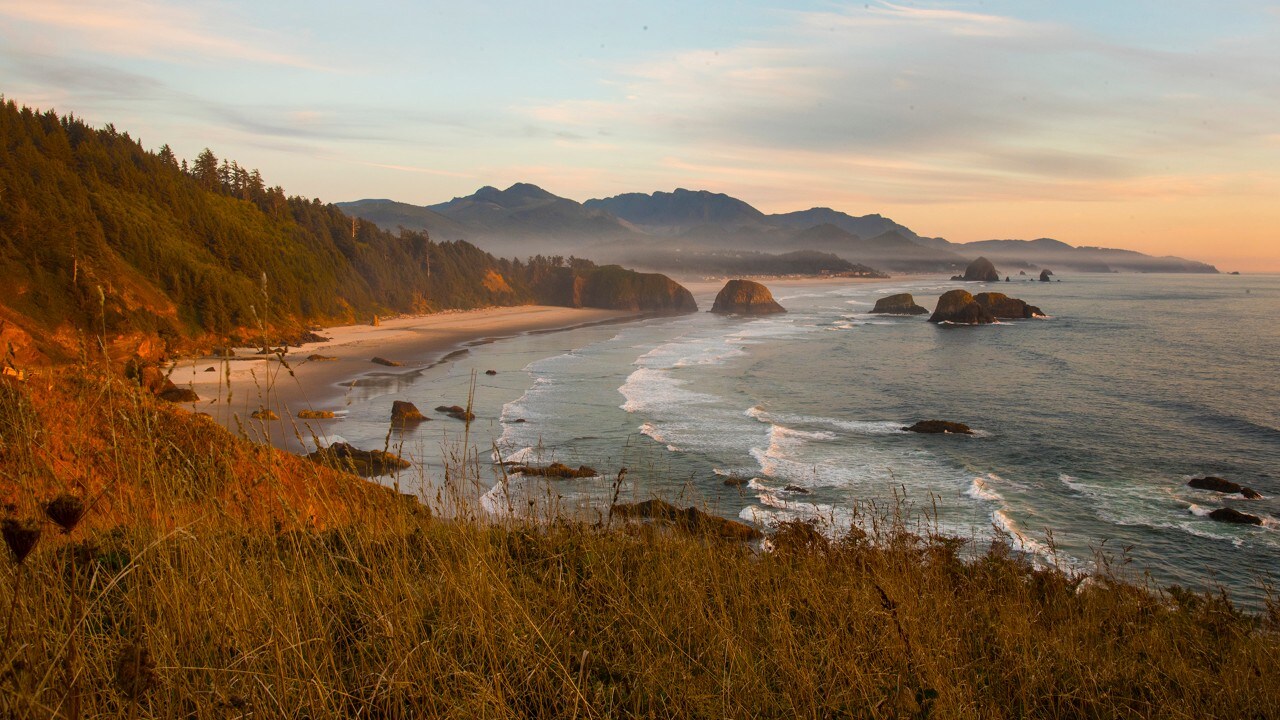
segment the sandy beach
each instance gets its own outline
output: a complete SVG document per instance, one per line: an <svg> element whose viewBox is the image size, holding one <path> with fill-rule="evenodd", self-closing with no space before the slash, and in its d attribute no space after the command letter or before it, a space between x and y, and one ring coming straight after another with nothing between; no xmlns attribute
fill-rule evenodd
<svg viewBox="0 0 1280 720"><path fill-rule="evenodd" d="M276 355L259 355L256 348L237 348L235 357L183 359L169 376L177 386L194 390L201 399L192 405L198 411L207 412L234 430L236 419L248 423L250 413L263 408L271 409L286 425L299 410L336 410L344 391L365 376L419 372L468 347L531 332L544 332L642 317L638 312L541 306L519 306L383 319L379 325L354 325L325 328L318 333L329 340L289 348L282 363ZM400 364L392 367L372 362L376 356Z"/></svg>

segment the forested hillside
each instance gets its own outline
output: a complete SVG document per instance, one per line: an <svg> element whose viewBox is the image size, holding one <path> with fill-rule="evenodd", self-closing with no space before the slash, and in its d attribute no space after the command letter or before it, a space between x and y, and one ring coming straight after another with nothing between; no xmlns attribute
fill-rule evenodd
<svg viewBox="0 0 1280 720"><path fill-rule="evenodd" d="M498 259L464 242L435 243L423 232L390 233L317 200L287 196L281 187L268 187L260 175L205 150L191 162L178 159L166 145L153 152L111 125L98 129L77 118L33 110L9 101L0 104L0 281L7 290L0 297L0 336L21 359L65 359L104 336L115 357L133 354L156 357L175 350L261 335L263 326L274 337L288 337L308 325L360 321L377 313L434 310L536 302L548 276L565 276L560 258L533 258L526 262ZM595 272L590 263L579 263L578 275Z"/></svg>

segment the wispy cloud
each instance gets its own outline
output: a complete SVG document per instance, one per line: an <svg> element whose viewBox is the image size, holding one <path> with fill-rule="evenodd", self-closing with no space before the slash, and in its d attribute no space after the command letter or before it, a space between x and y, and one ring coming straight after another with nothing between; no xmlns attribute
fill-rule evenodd
<svg viewBox="0 0 1280 720"><path fill-rule="evenodd" d="M289 44L283 36L234 22L224 11L198 3L178 5L150 0L0 0L0 16L11 22L19 22L56 29L62 45L87 49L110 55L175 61L234 60L321 70L321 65L298 53L278 49Z"/></svg>
<svg viewBox="0 0 1280 720"><path fill-rule="evenodd" d="M1067 197L1096 200L1166 191L1171 196L1207 188L1222 192L1249 192L1250 183L1225 183L1220 178L1257 162L1252 152L1280 125L1280 106L1274 100L1277 53L1268 46L1178 52L1126 45L1089 35L1081 29L941 6L855 3L825 12L791 13L789 25L749 43L677 53L616 69L604 96L539 104L521 109L540 123L585 134L608 133L622 146L640 145L686 164L681 169L722 167L724 177L787 180L788 174L801 173L809 183L836 183L873 201L948 202L998 198L1041 199Z"/></svg>

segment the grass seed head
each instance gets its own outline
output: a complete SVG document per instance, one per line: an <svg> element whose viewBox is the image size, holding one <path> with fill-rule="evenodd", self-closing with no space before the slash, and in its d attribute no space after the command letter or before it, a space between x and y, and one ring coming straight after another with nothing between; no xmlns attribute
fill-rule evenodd
<svg viewBox="0 0 1280 720"><path fill-rule="evenodd" d="M84 502L78 497L64 493L56 497L45 506L45 512L48 517L61 528L64 534L69 533L78 525L86 510Z"/></svg>
<svg viewBox="0 0 1280 720"><path fill-rule="evenodd" d="M33 549L39 539L41 533L39 524L31 520L19 520L12 518L6 518L0 526L0 533L13 556L16 563L21 564Z"/></svg>

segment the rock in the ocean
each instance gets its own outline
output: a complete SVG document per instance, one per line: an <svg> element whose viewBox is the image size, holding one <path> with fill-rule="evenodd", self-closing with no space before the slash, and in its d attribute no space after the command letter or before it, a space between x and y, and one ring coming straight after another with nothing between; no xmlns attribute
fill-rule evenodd
<svg viewBox="0 0 1280 720"><path fill-rule="evenodd" d="M1051 270L1047 269L1043 269L1038 279L1042 282L1051 282L1050 278L1053 274Z"/></svg>
<svg viewBox="0 0 1280 720"><path fill-rule="evenodd" d="M402 363L379 357L375 357L371 359L373 363L390 367L397 367L402 366Z"/></svg>
<svg viewBox="0 0 1280 720"><path fill-rule="evenodd" d="M485 371L485 375L489 376L493 376L497 375L497 371L495 370L490 369Z"/></svg>
<svg viewBox="0 0 1280 720"><path fill-rule="evenodd" d="M467 422L475 419L474 413L469 412L464 408L458 405L446 406L436 406L436 411L444 413L455 419Z"/></svg>
<svg viewBox="0 0 1280 720"><path fill-rule="evenodd" d="M397 400L393 402L391 413L391 422L395 425L405 425L429 420L429 418L423 415L419 410L412 402Z"/></svg>
<svg viewBox="0 0 1280 720"><path fill-rule="evenodd" d="M710 312L726 314L730 313L743 314L769 314L786 312L784 308L775 301L767 287L759 283L749 280L735 279L728 282L719 293Z"/></svg>
<svg viewBox="0 0 1280 720"><path fill-rule="evenodd" d="M594 477L600 474L595 469L588 466L582 465L575 469L557 462L544 467L523 465L515 465L510 468L511 472L533 477L544 477L565 479Z"/></svg>
<svg viewBox="0 0 1280 720"><path fill-rule="evenodd" d="M754 528L743 523L714 516L692 507L682 509L664 501L655 499L635 503L614 505L611 509L611 514L623 517L645 518L668 522L680 529L693 534L711 535L734 540L753 540L762 537L762 533Z"/></svg>
<svg viewBox="0 0 1280 720"><path fill-rule="evenodd" d="M333 419L335 415L334 411L322 410L302 410L295 415L299 419L307 420L314 419Z"/></svg>
<svg viewBox="0 0 1280 720"><path fill-rule="evenodd" d="M929 434L962 434L971 435L975 433L966 425L962 423L936 420L928 420L918 422L911 426L902 428L903 431Z"/></svg>
<svg viewBox="0 0 1280 720"><path fill-rule="evenodd" d="M327 447L305 456L309 460L365 476L375 476L410 467L410 463L397 455L377 450L361 450L346 443L335 443Z"/></svg>
<svg viewBox="0 0 1280 720"><path fill-rule="evenodd" d="M915 303L913 296L909 293L901 293L878 299L871 313L878 314L903 315L919 315L929 313L927 309Z"/></svg>
<svg viewBox="0 0 1280 720"><path fill-rule="evenodd" d="M958 289L947 292L941 296L933 313L929 318L929 322L938 323L947 322L966 325L989 324L995 322L995 318L966 291Z"/></svg>
<svg viewBox="0 0 1280 720"><path fill-rule="evenodd" d="M1261 494L1250 488L1222 478L1210 476L1199 478L1194 478L1187 483L1189 487L1229 494L1240 494L1247 499L1262 499Z"/></svg>
<svg viewBox="0 0 1280 720"><path fill-rule="evenodd" d="M266 408L261 408L254 411L249 416L254 419L274 421L279 419L278 415L271 410Z"/></svg>
<svg viewBox="0 0 1280 720"><path fill-rule="evenodd" d="M1000 274L992 262L984 257L979 257L969 264L963 276L964 281L999 282L1000 278Z"/></svg>
<svg viewBox="0 0 1280 720"><path fill-rule="evenodd" d="M1238 511L1231 508L1220 508L1213 511L1209 514L1210 518L1221 522L1237 524L1262 525L1262 520L1260 517Z"/></svg>
<svg viewBox="0 0 1280 720"><path fill-rule="evenodd" d="M1009 297L1001 293L987 292L974 296L974 300L986 310L991 316L1001 319L1028 319L1036 317L1043 317L1044 313L1037 307L1031 306L1019 299Z"/></svg>

